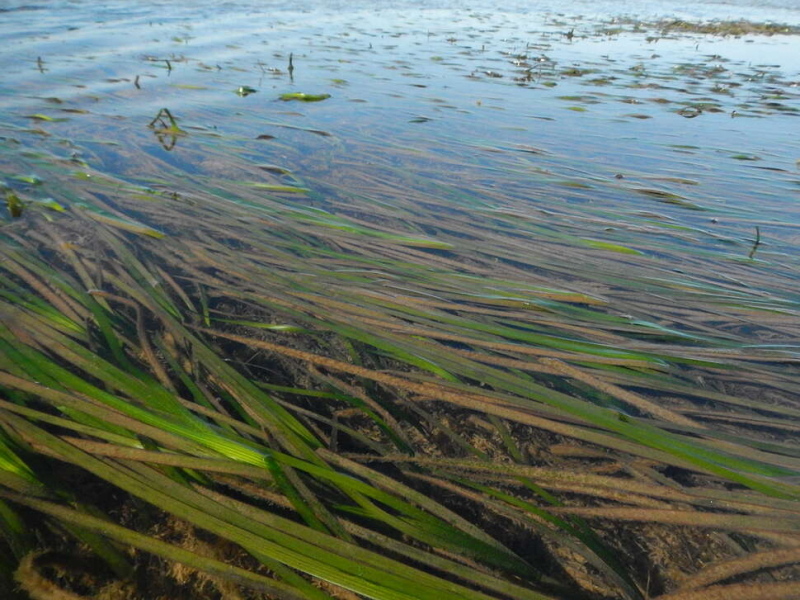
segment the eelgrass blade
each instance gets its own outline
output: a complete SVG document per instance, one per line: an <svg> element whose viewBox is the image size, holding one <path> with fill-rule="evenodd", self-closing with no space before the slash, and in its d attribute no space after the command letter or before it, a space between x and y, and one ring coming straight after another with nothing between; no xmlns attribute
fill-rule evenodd
<svg viewBox="0 0 800 600"><path fill-rule="evenodd" d="M299 600L305 597L289 586L283 585L279 582L192 552L98 518L81 513L54 503L23 496L0 489L0 496L24 506L29 507L64 521L116 540L120 543L133 546L140 549L215 575L265 593L274 593L277 597L289 600Z"/></svg>
<svg viewBox="0 0 800 600"><path fill-rule="evenodd" d="M350 549L350 556L359 555L370 562L356 563L349 559L280 531L259 526L231 510L224 509L218 504L210 504L201 497L165 477L159 477L156 472L142 471L147 477L115 469L16 417L6 414L3 418L25 436L45 445L64 459L82 466L126 490L151 502L168 511L176 511L197 525L219 534L246 547L256 544L260 548L289 565L351 590L379 600L434 600L438 598L488 598L481 594L423 574L417 570L412 578L406 579L394 573L408 572L396 563L332 538L318 532L314 538L317 544L346 544ZM302 527L294 523L292 530L295 536L302 533ZM383 571L378 565L393 565L390 571ZM158 485L151 483L153 477L158 477Z"/></svg>

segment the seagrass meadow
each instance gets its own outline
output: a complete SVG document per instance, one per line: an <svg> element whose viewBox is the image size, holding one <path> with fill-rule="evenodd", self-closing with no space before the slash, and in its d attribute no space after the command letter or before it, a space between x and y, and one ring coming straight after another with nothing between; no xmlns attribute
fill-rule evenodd
<svg viewBox="0 0 800 600"><path fill-rule="evenodd" d="M800 74L787 58L797 46L800 15L785 10L786 25L769 22L755 8L743 10L751 21L667 16L662 3L643 16L572 15L562 5L466 9L457 2L377 10L371 3L236 3L71 3L3 8L0 101L0 590L6 599L443 600L780 600L800 597L800 152L797 145Z"/></svg>

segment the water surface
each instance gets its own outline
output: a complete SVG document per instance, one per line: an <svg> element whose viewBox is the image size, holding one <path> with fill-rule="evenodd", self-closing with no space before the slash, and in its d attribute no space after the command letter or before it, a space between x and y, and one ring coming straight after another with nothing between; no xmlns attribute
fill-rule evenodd
<svg viewBox="0 0 800 600"><path fill-rule="evenodd" d="M321 446L384 465L404 452L421 459L418 466L398 459L391 476L421 489L417 474L450 491L431 500L471 507L478 527L538 566L539 533L520 534L516 522L536 522L522 505L502 505L514 528L480 520L507 490L542 509L615 523L601 534L623 567L565 526L576 552L554 553L555 577L606 597L640 598L675 589L702 564L797 542L791 531L800 454L797 444L800 343L800 120L800 36L785 33L730 35L678 31L676 22L736 19L800 25L796 2L503 2L382 2L98 2L3 3L0 18L0 180L5 198L0 224L2 344L1 368L40 386L44 374L84 395L85 381L66 378L60 364L140 407L140 389L157 389L152 398L194 399L250 424L257 405L270 426L292 424L282 438L265 442L301 464ZM561 480L542 482L576 505L564 507L511 476L499 482L484 461L598 477L587 490ZM328 511L375 526L328 472L321 480L302 472ZM475 494L462 477L474 467L487 495ZM624 498L613 485L633 482L653 486ZM191 426L221 429L211 408ZM409 529L376 520L378 529L406 539ZM745 542L718 541L728 526ZM257 466L262 447L244 442ZM319 468L345 470L333 456ZM722 511L744 518L719 525ZM117 367L135 379L109 377ZM290 94L317 96L307 103Z"/></svg>

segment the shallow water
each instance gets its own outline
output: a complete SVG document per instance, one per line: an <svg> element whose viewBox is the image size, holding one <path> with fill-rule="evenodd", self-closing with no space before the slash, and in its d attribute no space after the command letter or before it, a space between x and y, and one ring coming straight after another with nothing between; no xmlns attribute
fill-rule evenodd
<svg viewBox="0 0 800 600"><path fill-rule="evenodd" d="M746 36L739 38L642 30L613 16L634 14L649 21L664 16L723 18L735 16L797 23L800 11L785 2L781 8L725 3L537 3L536 10L507 3L502 11L447 2L373 10L369 2L276 5L204 3L187 8L168 3L64 3L8 7L0 30L4 43L0 117L4 134L31 148L79 154L91 167L142 184L140 160L150 156L199 175L204 168L196 153L215 147L247 159L285 164L297 175L339 182L344 168L370 170L370 164L346 165L348 148L371 148L376 161L419 174L414 183L424 190L428 181L455 186L446 169L458 162L463 180L506 190L511 203L569 211L573 216L615 218L627 229L650 223L653 210L671 225L692 228L692 243L682 252L709 251L722 260L747 253L756 224L765 242L758 255L785 275L788 262L795 269L800 181L797 127L800 102L797 36ZM160 144L147 125L161 107L168 107L195 134ZM646 249L650 240L610 230L605 223L584 233ZM280 94L295 91L332 94L320 103L280 102ZM681 199L649 196L636 191L645 188L678 195ZM258 91L243 98L233 92L245 85ZM423 164L408 158L408 151L425 153ZM64 121L48 122L28 117L37 113ZM273 141L253 141L256 133L276 136ZM287 69L290 52L296 66L291 78ZM308 129L326 131L327 137L307 133Z"/></svg>
<svg viewBox="0 0 800 600"><path fill-rule="evenodd" d="M124 400L115 407L139 406L143 388L156 416L173 393L245 418L247 405L277 407L263 389L312 427L303 440L341 451L391 456L399 449L430 458L474 456L500 463L544 464L564 473L608 473L622 483L641 478L659 489L642 507L673 507L674 489L696 493L697 513L645 515L663 529L639 546L641 514L623 538L615 525L606 539L645 594L625 593L633 599L676 588L685 573L732 556L695 524L722 532L720 509L752 516L774 505L741 493L744 487L772 497L797 499L800 327L800 94L799 35L722 36L669 31L672 20L742 18L800 24L795 2L521 2L396 2L388 9L369 1L240 2L70 2L0 3L0 338L0 373L60 385L81 395L97 382ZM488 520L479 525L538 564L537 535L516 534L530 516L521 508L508 532ZM603 507L629 501L605 478L602 489L574 492ZM585 589L626 591L604 566ZM341 404L387 406L390 425ZM776 516L763 539L783 543L784 521ZM315 103L280 99L290 93L322 94ZM339 491L319 498L343 513ZM295 454L298 449L265 436L271 448ZM745 521L733 530L758 538ZM504 493L515 482L488 482ZM528 502L547 497L517 490Z"/></svg>
<svg viewBox="0 0 800 600"><path fill-rule="evenodd" d="M797 131L800 98L796 35L734 37L672 32L639 21L740 16L794 23L800 10L713 3L589 3L526 5L506 4L502 11L447 2L376 9L369 2L277 5L204 3L187 8L168 3L66 3L9 7L2 24L4 70L0 107L6 185L33 200L51 197L68 208L71 200L37 168L58 156L139 186L162 186L181 194L221 178L249 178L248 167L268 162L292 173L270 178L266 185L305 185L314 200L288 195L287 206L314 206L348 218L372 220L362 205L344 209L349 194L400 206L433 195L454 218L467 215L474 225L503 210L534 221L517 232L552 247L572 246L580 277L606 286L627 269L608 250L642 255L639 267L680 281L687 272L706 283L728 278L791 302L797 301L800 177ZM172 112L184 133L156 132L152 121L162 107ZM441 230L405 223L449 244L456 228L441 214ZM281 101L280 95L295 92L331 95L321 102ZM597 271L581 268L599 259L605 266ZM381 182L387 190L373 190L368 181ZM185 189L175 181L195 178Z"/></svg>

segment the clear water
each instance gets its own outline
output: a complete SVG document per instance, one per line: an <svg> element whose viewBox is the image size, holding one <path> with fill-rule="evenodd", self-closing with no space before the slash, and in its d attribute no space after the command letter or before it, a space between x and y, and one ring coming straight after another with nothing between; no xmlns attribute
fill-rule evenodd
<svg viewBox="0 0 800 600"><path fill-rule="evenodd" d="M105 2L4 3L1 22L0 134L24 147L78 156L93 168L142 184L155 175L142 166L153 158L186 172L219 176L219 154L289 166L297 175L340 185L349 169L370 173L372 162L348 163L348 151L373 151L375 173L387 178L386 164L403 172L417 192L430 192L442 185L479 198L482 190L503 191L511 204L558 211L551 226L567 232L580 220L585 233L613 242L632 243L657 255L664 250L663 240L635 230L657 220L690 230L688 241L677 234L669 243L670 267L679 271L681 259L710 252L713 261L747 256L757 225L765 242L759 255L788 288L795 276L800 235L800 70L800 37L793 35L727 37L695 34L665 34L619 18L751 19L760 22L800 23L798 2L591 2L504 2L501 10L486 2L401 2L388 9L375 2L196 2ZM159 139L147 125L166 106L192 135L172 140ZM332 98L318 103L281 102L281 93L327 93ZM4 169L10 177L23 167L11 160ZM234 92L244 85L258 91L243 97ZM34 114L66 119L62 121L36 121ZM680 197L647 195L643 189ZM609 221L627 227L617 232ZM287 71L290 53L295 70Z"/></svg>
<svg viewBox="0 0 800 600"><path fill-rule="evenodd" d="M628 458L612 469L647 481L653 449L679 457L652 470L688 488L707 484L682 472L690 459L711 474L730 467L729 481L797 498L785 481L796 481L800 324L800 35L723 36L665 31L653 21L739 19L800 25L799 1L741 2L451 0L345 1L96 1L0 2L0 293L0 319L21 319L18 327L0 323L1 341L39 349L41 331L64 328L62 318L41 328L14 305L30 286L59 312L71 290L54 275L73 267L65 279L109 301L111 325L135 362L157 366L155 354L143 357L150 338L228 405L240 400L215 353L255 381L338 391L335 381L248 345L257 336L282 336L279 343L408 377L399 399L429 400L415 385L427 376L457 378L446 405L463 413L448 423L471 445L473 400L458 403L462 391L509 403L493 413L514 423L513 435L553 467L575 469L569 454L558 457L551 445L572 422L582 449L588 441L647 458L642 469L627 471ZM670 580L714 561L705 544L722 545L694 524L675 534L651 528L626 530L616 525L604 529L614 548L629 545ZM169 297L186 326L246 332L244 343L224 344L209 334L206 355L183 346L181 328L161 315ZM665 422L651 406L661 404L710 425L705 431ZM522 510L509 539L539 561L544 545L516 534L530 514ZM538 357L559 357L593 374L591 384ZM420 456L462 452L458 445L426 438ZM664 591L649 567L635 574L652 597ZM763 516L773 505L738 495L743 511ZM606 388L609 381L643 396L650 408ZM93 382L98 361L80 359L73 368ZM320 102L282 101L287 93L329 94ZM724 488L715 480L707 506L717 512L737 505L714 504ZM86 326L88 351L105 347L96 328ZM526 385L539 384L572 397L539 397ZM165 107L181 130L156 117ZM591 453L581 469L604 468ZM55 361L70 362L73 351L57 350ZM337 405L308 404L326 415ZM647 431L629 424L647 416ZM322 502L342 502L339 491Z"/></svg>

